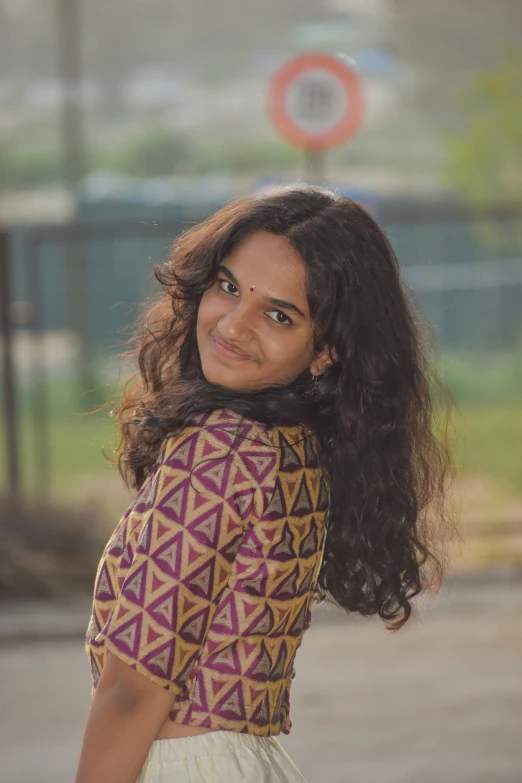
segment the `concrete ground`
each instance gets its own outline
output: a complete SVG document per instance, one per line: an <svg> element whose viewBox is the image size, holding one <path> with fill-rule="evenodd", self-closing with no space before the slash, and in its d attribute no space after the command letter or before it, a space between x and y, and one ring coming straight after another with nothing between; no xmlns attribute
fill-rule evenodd
<svg viewBox="0 0 522 783"><path fill-rule="evenodd" d="M500 574L471 576L449 582L436 598L418 608L418 616L396 634L387 633L380 620L346 617L318 606L296 659L296 673L291 696L292 732L278 738L310 783L522 783L522 579L519 573ZM89 671L79 632L84 626L86 602L74 609L75 626L69 617L74 608L38 607L32 606L0 607L0 780L4 783L73 783L90 695Z"/></svg>

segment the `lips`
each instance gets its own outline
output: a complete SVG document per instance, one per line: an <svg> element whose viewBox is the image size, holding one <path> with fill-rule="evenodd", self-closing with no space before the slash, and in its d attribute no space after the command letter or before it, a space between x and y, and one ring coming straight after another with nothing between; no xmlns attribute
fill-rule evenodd
<svg viewBox="0 0 522 783"><path fill-rule="evenodd" d="M228 358L244 360L251 360L254 358L242 351L232 344L225 340L221 337L214 334L210 335L216 350L219 354Z"/></svg>

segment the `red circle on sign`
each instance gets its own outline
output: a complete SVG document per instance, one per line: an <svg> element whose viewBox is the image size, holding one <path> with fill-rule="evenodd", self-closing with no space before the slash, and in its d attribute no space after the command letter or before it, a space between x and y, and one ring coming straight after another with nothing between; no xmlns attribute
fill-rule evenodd
<svg viewBox="0 0 522 783"><path fill-rule="evenodd" d="M293 145L310 150L327 149L341 144L357 133L362 123L364 115L364 101L362 84L357 74L338 58L321 54L310 54L296 57L284 64L274 75L269 83L268 94L268 111L274 125L280 134ZM322 70L334 76L344 89L347 100L347 107L345 113L337 123L325 132L314 133L298 126L288 112L286 102L287 93L294 80L310 70Z"/></svg>

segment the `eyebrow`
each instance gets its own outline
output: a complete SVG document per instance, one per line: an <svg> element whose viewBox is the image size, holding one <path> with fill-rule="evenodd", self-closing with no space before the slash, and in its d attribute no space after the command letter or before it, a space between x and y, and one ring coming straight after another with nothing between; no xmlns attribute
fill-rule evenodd
<svg viewBox="0 0 522 783"><path fill-rule="evenodd" d="M294 304L285 300L269 297L265 297L267 302L295 313L306 320L306 315ZM221 264L218 271L223 272L235 286L239 288L239 283L231 271L224 265Z"/></svg>

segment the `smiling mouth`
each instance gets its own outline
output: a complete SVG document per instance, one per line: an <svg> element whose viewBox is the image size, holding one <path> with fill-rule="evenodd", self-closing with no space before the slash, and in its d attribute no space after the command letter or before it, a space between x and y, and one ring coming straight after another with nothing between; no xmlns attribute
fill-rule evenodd
<svg viewBox="0 0 522 783"><path fill-rule="evenodd" d="M235 360L252 361L254 358L241 351L217 336L211 335L211 338L215 351L221 356Z"/></svg>

